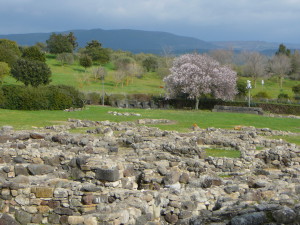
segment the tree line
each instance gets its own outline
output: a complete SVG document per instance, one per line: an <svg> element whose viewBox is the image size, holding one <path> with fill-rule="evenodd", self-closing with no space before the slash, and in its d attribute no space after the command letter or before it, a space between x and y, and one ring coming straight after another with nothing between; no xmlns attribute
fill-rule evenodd
<svg viewBox="0 0 300 225"><path fill-rule="evenodd" d="M85 71L90 67L94 66L91 72L95 80L101 80L103 84L107 72L104 66L108 63L112 64L114 70L113 75L116 86L130 85L133 81L133 77L141 77L147 72L156 72L166 83L166 91L170 90L168 94L172 95L179 90L171 86L168 76L173 75L176 67L184 57L180 56L176 57L170 48L162 48L162 55L144 54L145 53L135 54L121 50L115 51L108 48L104 48L98 40L91 40L82 48L78 48L77 39L71 31L69 34L60 34L52 33L46 43L36 43L36 45L27 47L18 46L16 42L5 39L0 39L0 77L2 82L4 76L10 74L19 81L23 82L25 86L29 85L35 87L42 85L48 85L51 81L51 71L46 62L46 53L53 54L56 59L60 62L61 66L70 65L76 61L83 67ZM178 78L182 84L191 82L197 86L203 88L207 83L201 78L199 82L195 76L192 80L186 75L193 70L197 70L195 66L201 68L200 64L219 64L214 67L213 71L218 71L224 82L222 83L215 79L217 76L212 73L208 74L211 78L210 91L202 91L202 94L211 94L217 97L218 95L222 97L227 96L224 93L220 94L222 85L231 74L235 73L239 76L251 77L254 82L254 88L257 84L257 80L273 76L278 77L279 84L281 88L286 77L297 80L300 80L300 55L299 51L292 51L281 44L276 52L271 58L257 52L242 52L237 54L232 50L214 50L203 55L197 54L185 55L185 60L190 57L189 68L184 63L185 69L180 72L177 78L173 77L173 81ZM240 84L235 77L234 79L229 79L228 83L235 83L233 90L237 88L240 94L245 91L245 84ZM188 93L190 97L199 98L198 94L191 94L192 90L188 91L186 90L192 86L188 84L185 90L181 90L182 93ZM224 77L221 73L225 73Z"/></svg>

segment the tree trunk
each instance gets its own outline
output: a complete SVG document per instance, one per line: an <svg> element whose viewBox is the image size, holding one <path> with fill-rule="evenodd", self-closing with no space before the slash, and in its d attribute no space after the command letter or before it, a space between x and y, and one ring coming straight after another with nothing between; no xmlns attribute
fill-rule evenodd
<svg viewBox="0 0 300 225"><path fill-rule="evenodd" d="M279 80L280 78L280 87L282 90L283 77L284 76L280 76Z"/></svg>
<svg viewBox="0 0 300 225"><path fill-rule="evenodd" d="M196 97L196 99L195 110L198 110L199 101L199 97Z"/></svg>

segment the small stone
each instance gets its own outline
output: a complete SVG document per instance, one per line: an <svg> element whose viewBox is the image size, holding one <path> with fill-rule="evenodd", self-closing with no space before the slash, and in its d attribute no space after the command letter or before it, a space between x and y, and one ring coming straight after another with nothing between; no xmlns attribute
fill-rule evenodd
<svg viewBox="0 0 300 225"><path fill-rule="evenodd" d="M71 209L67 208L58 208L54 209L54 212L60 215L73 215L73 211Z"/></svg>
<svg viewBox="0 0 300 225"><path fill-rule="evenodd" d="M168 223L175 224L178 220L178 216L175 214L167 213L164 218L165 218L165 219Z"/></svg>
<svg viewBox="0 0 300 225"><path fill-rule="evenodd" d="M186 173L185 173L181 174L181 176L179 178L179 182L181 183L188 184L189 182L189 175Z"/></svg>
<svg viewBox="0 0 300 225"><path fill-rule="evenodd" d="M98 225L98 223L96 217L87 217L89 218L85 218L84 223L86 225Z"/></svg>
<svg viewBox="0 0 300 225"><path fill-rule="evenodd" d="M93 194L87 194L83 196L82 199L82 203L85 205L92 205L93 204L93 200L94 198Z"/></svg>
<svg viewBox="0 0 300 225"><path fill-rule="evenodd" d="M22 224L26 225L30 223L31 222L31 218L32 218L31 214L26 212L22 210L17 210L15 216L16 220L21 224L24 225Z"/></svg>
<svg viewBox="0 0 300 225"><path fill-rule="evenodd" d="M48 213L50 210L49 206L45 206L41 205L37 207L37 208L39 212L39 213L44 214L44 213Z"/></svg>
<svg viewBox="0 0 300 225"><path fill-rule="evenodd" d="M68 222L70 225L74 225L81 224L84 222L84 218L81 216L69 216L68 218Z"/></svg>
<svg viewBox="0 0 300 225"><path fill-rule="evenodd" d="M43 217L42 214L36 214L32 216L32 223L34 223L41 224L42 222Z"/></svg>
<svg viewBox="0 0 300 225"><path fill-rule="evenodd" d="M52 198L53 196L53 190L54 192L53 188L43 187L38 187L36 188L36 192L35 194L37 198Z"/></svg>
<svg viewBox="0 0 300 225"><path fill-rule="evenodd" d="M15 169L14 167L15 171L15 174L16 176L21 175L28 176L29 174L27 168L23 167L25 166L19 165L15 165Z"/></svg>
<svg viewBox="0 0 300 225"><path fill-rule="evenodd" d="M18 222L13 218L11 216L4 213L5 214L0 214L0 225L20 225L20 223Z"/></svg>
<svg viewBox="0 0 300 225"><path fill-rule="evenodd" d="M42 134L36 133L30 133L30 138L35 139L43 139L46 137Z"/></svg>
<svg viewBox="0 0 300 225"><path fill-rule="evenodd" d="M27 198L27 197L22 195L18 195L15 199L16 202L20 205L24 206L25 205L29 205L29 198Z"/></svg>
<svg viewBox="0 0 300 225"><path fill-rule="evenodd" d="M56 214L50 214L48 218L48 222L51 224L59 224L60 222L60 216Z"/></svg>

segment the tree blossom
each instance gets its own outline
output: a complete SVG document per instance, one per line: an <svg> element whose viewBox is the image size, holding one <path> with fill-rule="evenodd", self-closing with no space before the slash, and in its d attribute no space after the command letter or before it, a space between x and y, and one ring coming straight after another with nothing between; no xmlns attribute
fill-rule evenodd
<svg viewBox="0 0 300 225"><path fill-rule="evenodd" d="M164 82L166 83L166 90L168 98L174 97L178 94L183 92L189 95L189 98L196 99L196 109L198 109L199 99L201 95L205 94L209 94L219 99L226 100L231 100L237 93L236 86L236 82L237 76L236 72L227 66L221 66L217 61L206 55L194 54L186 54L174 59L172 68L170 70L171 74L164 78Z"/></svg>

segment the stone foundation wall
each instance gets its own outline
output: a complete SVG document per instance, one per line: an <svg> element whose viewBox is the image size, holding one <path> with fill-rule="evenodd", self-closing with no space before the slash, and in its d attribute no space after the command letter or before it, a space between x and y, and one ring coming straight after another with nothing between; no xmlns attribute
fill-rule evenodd
<svg viewBox="0 0 300 225"><path fill-rule="evenodd" d="M223 112L240 113L255 114L259 115L263 115L263 111L262 108L254 107L244 107L228 106L216 105L212 111L215 112Z"/></svg>
<svg viewBox="0 0 300 225"><path fill-rule="evenodd" d="M14 131L12 127L2 127L0 137L0 224L53 224L104 225L135 224L151 225L168 224L240 224L244 221L254 224L296 224L300 219L300 177L299 173L300 159L300 150L298 146L281 140L273 140L266 137L274 135L297 135L289 132L274 131L267 128L241 127L235 130L227 130L212 128L195 130L187 133L181 133L173 131L164 131L154 127L148 127L144 125L171 121L139 119L135 122L86 121L70 119L66 125L56 125L41 129L26 131ZM241 158L205 157L205 148L216 147L230 150L235 149L241 151ZM69 133L69 129L86 128L86 133L82 134Z"/></svg>

